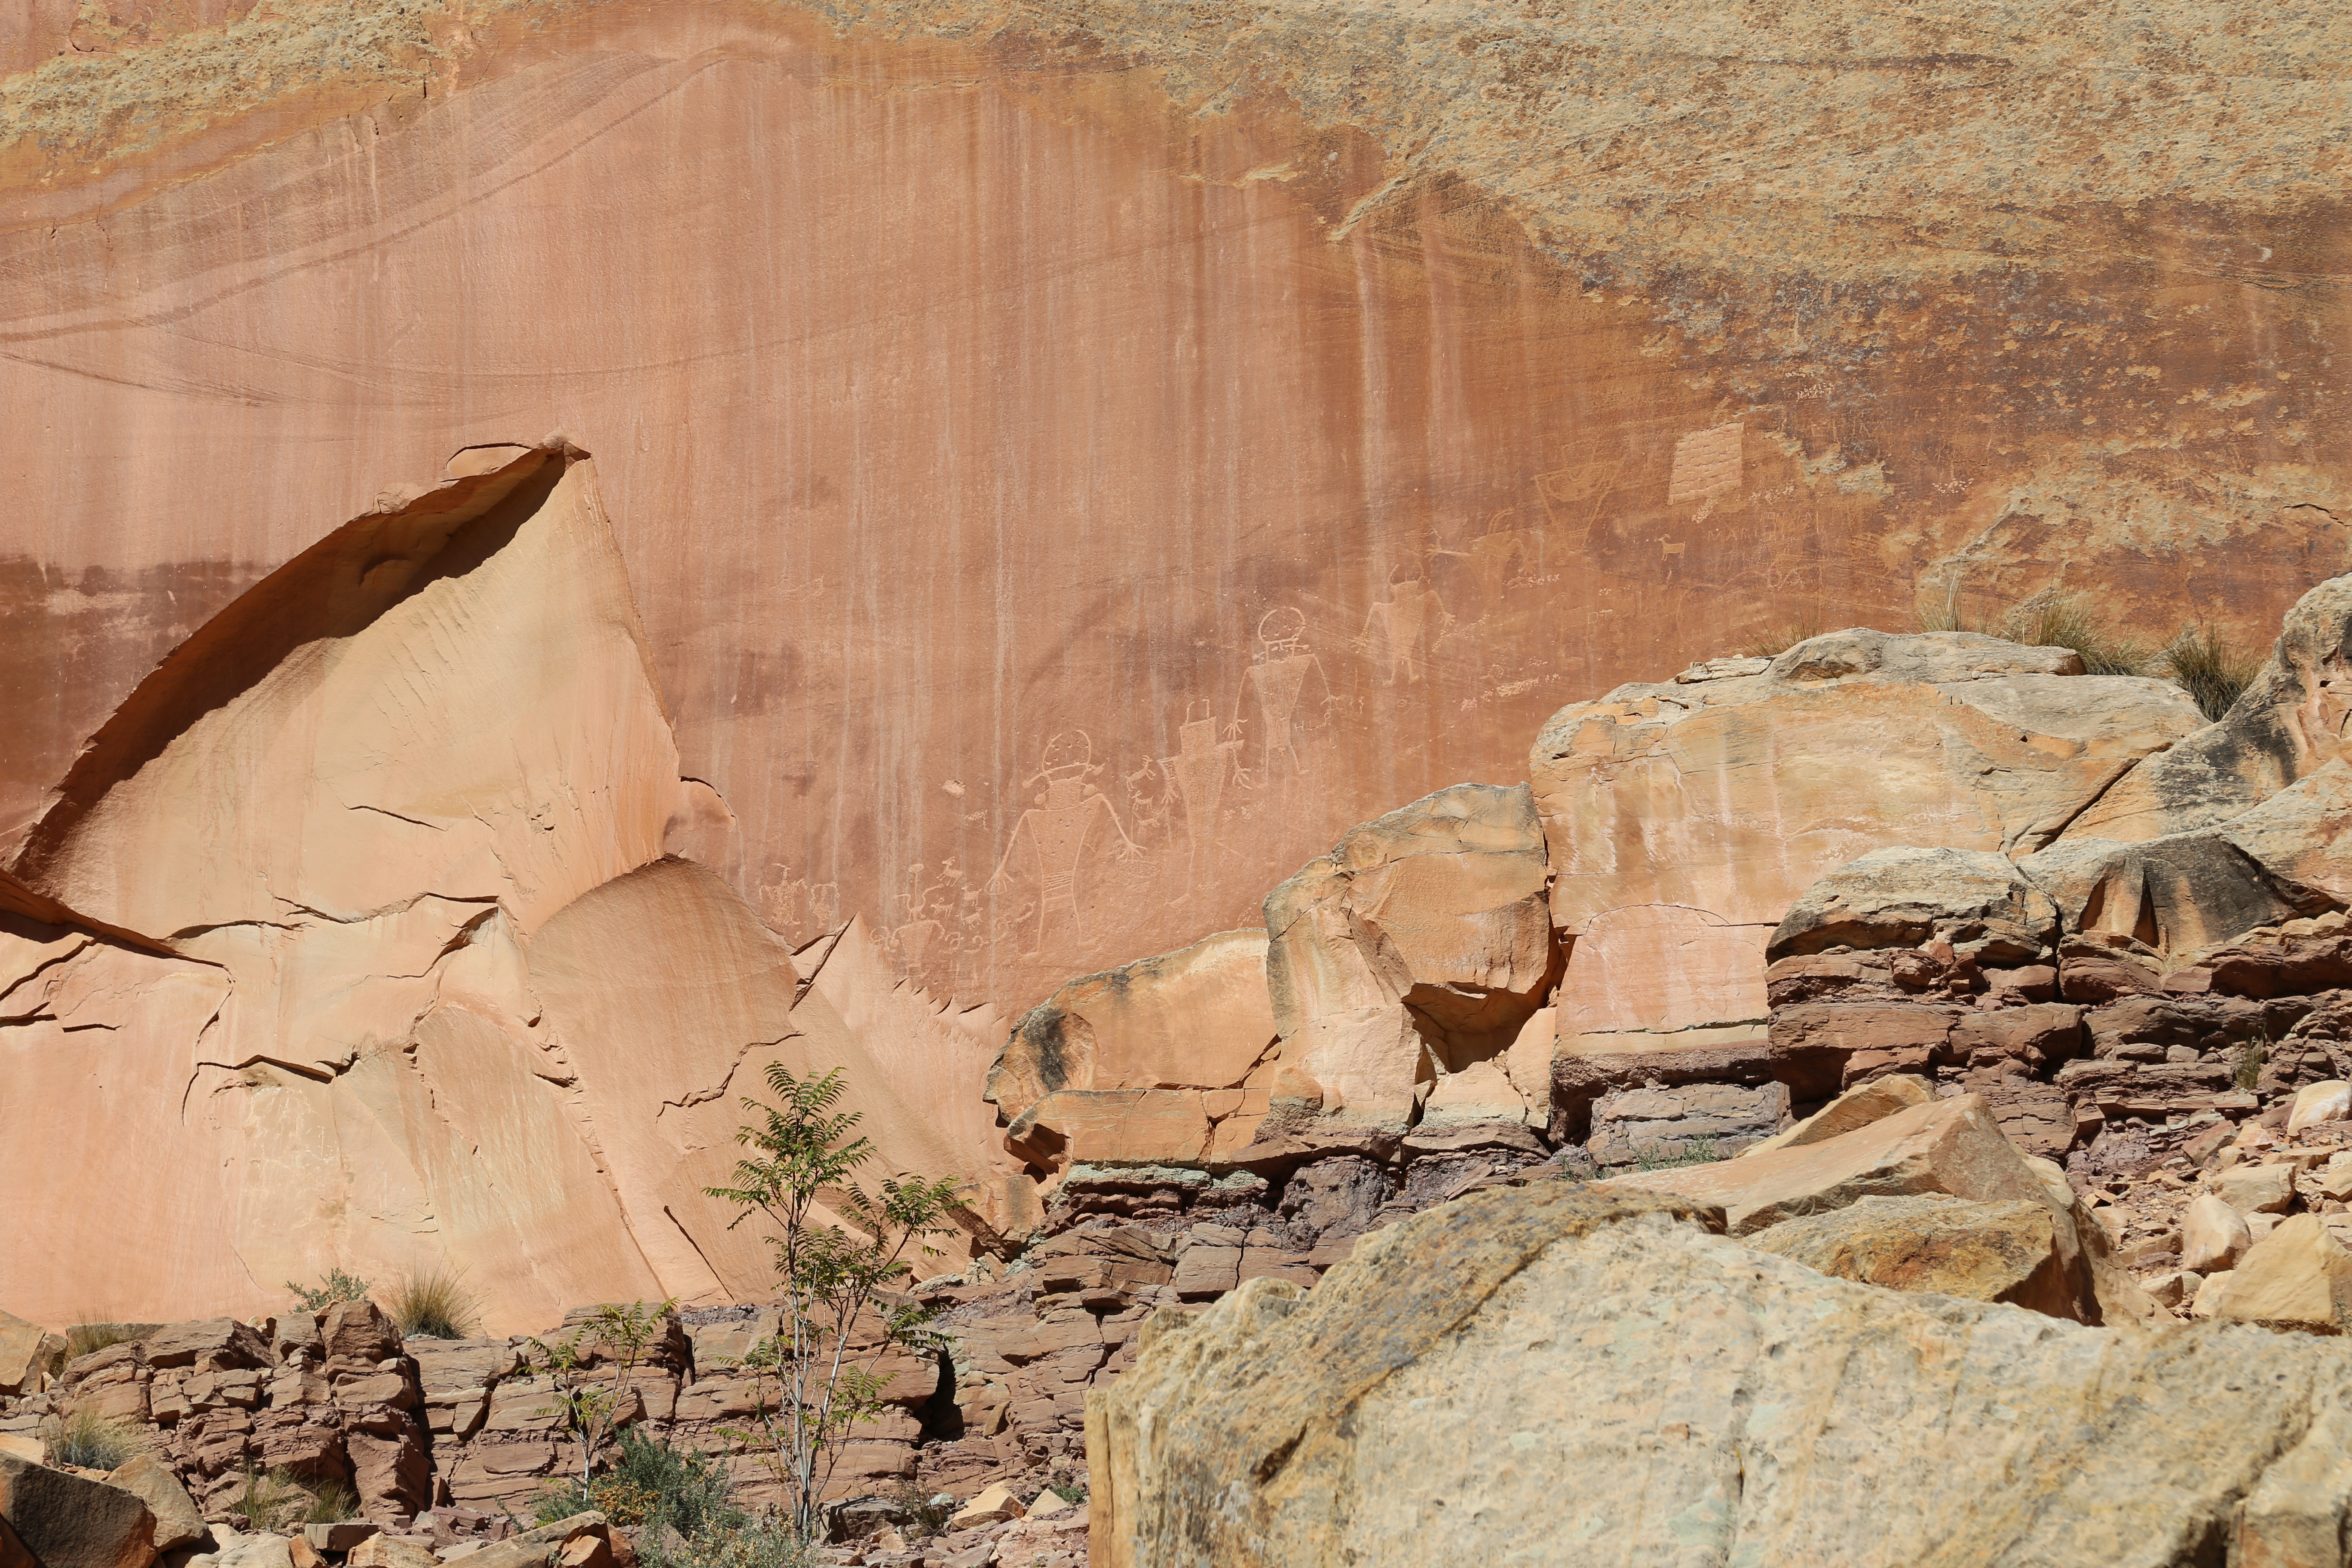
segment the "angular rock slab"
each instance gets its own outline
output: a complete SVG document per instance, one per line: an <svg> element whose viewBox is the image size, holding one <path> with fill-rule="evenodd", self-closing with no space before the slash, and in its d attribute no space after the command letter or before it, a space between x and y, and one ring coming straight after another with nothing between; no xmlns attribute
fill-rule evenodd
<svg viewBox="0 0 2352 1568"><path fill-rule="evenodd" d="M2081 1315L2046 1205L2029 1201L1975 1203L1946 1198L1871 1196L1825 1215L1790 1220L1748 1238L1750 1245L1834 1277L1903 1291L1942 1294L2013 1305L2077 1322Z"/></svg>
<svg viewBox="0 0 2352 1568"><path fill-rule="evenodd" d="M1940 937L1969 956L2011 964L2032 961L2058 935L2056 905L2004 855L1979 850L1902 846L1875 849L1826 874L1807 889L1777 927L1765 951L1769 960L1819 952L1834 946L1868 950L1922 946Z"/></svg>
<svg viewBox="0 0 2352 1568"><path fill-rule="evenodd" d="M1016 1121L1038 1100L1054 1091L1165 1088L1221 1089L1238 1088L1275 1042L1276 1027L1266 984L1266 940L1263 930L1241 930L1213 934L1184 948L1068 982L1017 1023L988 1074L987 1096L1009 1121Z"/></svg>
<svg viewBox="0 0 2352 1568"><path fill-rule="evenodd" d="M0 1453L0 1514L43 1568L145 1568L156 1560L154 1513L133 1492Z"/></svg>
<svg viewBox="0 0 2352 1568"><path fill-rule="evenodd" d="M2326 1342L2210 1326L2117 1335L1998 1306L1860 1287L1744 1247L1667 1210L1549 1184L1480 1194L1378 1232L1308 1295L1276 1281L1251 1281L1187 1326L1155 1319L1132 1372L1087 1397L1092 1562L1103 1568L1213 1562L1221 1568L1321 1568L1363 1563L1606 1562L1958 1568L2020 1562L2056 1568L2167 1568L2192 1561L2343 1563L2340 1533L2352 1502L2352 1355ZM2320 1536L2328 1552L2294 1556Z"/></svg>
<svg viewBox="0 0 2352 1568"><path fill-rule="evenodd" d="M1673 1194L1690 1201L1722 1205L1730 1235L1745 1237L1790 1219L1835 1210L1864 1197L1941 1194L1979 1201L2031 1201L2049 1210L2077 1312L2086 1321L2145 1319L2154 1309L2130 1278L2107 1261L2107 1237L2082 1206L2055 1164L2029 1159L2003 1135L1986 1100L1974 1094L1928 1101L1824 1142L1747 1155L1735 1160L1612 1178L1605 1187Z"/></svg>
<svg viewBox="0 0 2352 1568"><path fill-rule="evenodd" d="M1267 894L1266 984L1282 1042L1280 1066L1318 1098L1324 1114L1399 1130L1411 1124L1439 1079L1506 1058L1559 975L1559 955L1546 910L1544 840L1527 787L1460 784L1354 827L1336 847ZM1516 1084L1521 1104L1549 1100L1544 1085Z"/></svg>

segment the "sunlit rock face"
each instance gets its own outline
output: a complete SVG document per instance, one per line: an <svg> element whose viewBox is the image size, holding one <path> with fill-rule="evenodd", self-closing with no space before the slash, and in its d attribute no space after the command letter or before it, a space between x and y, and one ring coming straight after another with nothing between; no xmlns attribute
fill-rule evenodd
<svg viewBox="0 0 2352 1568"><path fill-rule="evenodd" d="M196 1289L153 1312L231 1310L352 1237L477 1236L486 1289L518 1310L636 1290L729 1289L743 1259L677 1206L721 1161L731 1098L773 1052L848 1066L896 1163L973 1179L991 1224L1017 1225L1037 1194L982 1094L1003 1030L1067 982L1260 923L1264 894L1360 823L1461 783L1516 788L1547 715L1702 658L1846 626L1975 623L2053 584L2083 590L2149 641L2202 617L2252 643L2346 558L2340 292L2333 82L2352 22L2211 5L2051 17L2039 8L1459 7L1432 16L1355 3L1253 13L1111 0L1083 6L666 3L62 7L42 1L0 26L0 843L16 877L0 1037L49 1149L145 1143L187 1179L109 1245L159 1249ZM1560 1001L1561 1037L1755 1032L1753 960L1771 900L1604 889L1574 921L1557 881L1549 903L1587 977L1645 975ZM606 971L599 947L650 922L693 934L692 974L743 992L626 1093L589 1059L675 1005ZM1508 1043L1446 1075L1463 1106L1542 1117L1505 1068L1557 1011L1536 1007ZM0 1215L47 1213L73 1168L16 1151ZM2004 845L2049 802L1950 837ZM16 1311L145 1313L90 1294ZM481 1185L499 1139L528 1183ZM1240 1095L1233 1079L1188 1070L1176 1092ZM444 1245L383 1243L391 1268Z"/></svg>
<svg viewBox="0 0 2352 1568"><path fill-rule="evenodd" d="M1230 21L1181 5L585 5L26 11L0 38L0 412L12 435L0 521L0 650L14 731L0 763L0 831L17 831L152 664L243 588L459 447L560 430L593 453L680 758L740 830L723 876L795 943L860 916L888 964L940 998L1020 1014L1065 980L1253 922L1265 890L1359 822L1454 782L1518 783L1526 739L1560 705L1779 630L1978 616L2063 577L2156 638L2200 616L2258 639L2302 589L2345 565L2343 459L2321 440L2340 396L2336 247L2337 187L2320 157L2346 20L2184 5L2060 19L2019 7L1736 13L1701 5L1418 13L1322 5Z"/></svg>
<svg viewBox="0 0 2352 1568"><path fill-rule="evenodd" d="M41 1135L7 1138L0 1160L13 1299L55 1321L88 1311L248 1310L337 1262L373 1273L460 1268L491 1323L528 1325L575 1300L615 1293L734 1300L762 1289L766 1244L704 1189L730 1183L743 1105L776 1061L801 1074L840 1068L883 1170L984 1175L992 1163L975 1118L987 1048L979 1034L910 1044L892 982L843 963L813 994L784 941L711 868L665 851L666 833L696 816L590 463L575 450L506 450L503 462L341 527L231 605L145 680L82 754L27 839L0 930L0 1099ZM101 1173L131 1166L170 1174L128 1203ZM894 1042L877 1060L843 1010Z"/></svg>

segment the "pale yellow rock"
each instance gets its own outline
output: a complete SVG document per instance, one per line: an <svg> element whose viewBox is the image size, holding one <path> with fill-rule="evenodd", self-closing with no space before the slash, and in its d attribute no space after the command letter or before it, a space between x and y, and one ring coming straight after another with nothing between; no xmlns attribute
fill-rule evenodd
<svg viewBox="0 0 2352 1568"><path fill-rule="evenodd" d="M438 1562L429 1546L400 1539L382 1532L370 1536L352 1548L345 1560L347 1568L438 1568Z"/></svg>
<svg viewBox="0 0 2352 1568"><path fill-rule="evenodd" d="M46 1457L46 1446L39 1438L17 1433L0 1433L0 1451L36 1464L43 1462Z"/></svg>
<svg viewBox="0 0 2352 1568"><path fill-rule="evenodd" d="M107 1483L129 1490L144 1501L154 1517L153 1544L158 1552L167 1552L197 1543L205 1538L207 1527L193 1499L169 1465L152 1452L139 1454L106 1476Z"/></svg>
<svg viewBox="0 0 2352 1568"><path fill-rule="evenodd" d="M1061 1089L1238 1088L1268 1053L1276 1037L1265 972L1266 938L1262 929L1218 932L1178 951L1069 982L1019 1022L989 1073L987 1095L1009 1120L1016 1120L1043 1095Z"/></svg>
<svg viewBox="0 0 2352 1568"><path fill-rule="evenodd" d="M0 1311L0 1394L33 1393L32 1385L44 1376L53 1374L62 1366L66 1343L63 1337L5 1311Z"/></svg>
<svg viewBox="0 0 2352 1568"><path fill-rule="evenodd" d="M1935 1098L1932 1087L1924 1079L1910 1074L1892 1074L1864 1082L1846 1091L1809 1118L1745 1151L1736 1158L1751 1159L1775 1150L1821 1142L1867 1125L1905 1110L1931 1101Z"/></svg>
<svg viewBox="0 0 2352 1568"><path fill-rule="evenodd" d="M2198 1197L2184 1210L2180 1223L2182 1243L2180 1250L2182 1268L2205 1274L2231 1269L2253 1243L2243 1215L2219 1196L2208 1193Z"/></svg>
<svg viewBox="0 0 2352 1568"><path fill-rule="evenodd" d="M990 1485L956 1511L950 1519L950 1529L965 1529L1016 1518L1022 1513L1022 1507L1007 1486L1000 1482Z"/></svg>
<svg viewBox="0 0 2352 1568"><path fill-rule="evenodd" d="M1044 1519L1068 1512L1074 1505L1050 1488L1039 1493L1025 1509L1023 1517L1030 1519Z"/></svg>
<svg viewBox="0 0 2352 1568"><path fill-rule="evenodd" d="M1323 1086L1325 1114L1401 1128L1411 1123L1436 1077L1508 1056L1557 975L1557 952L1544 907L1545 847L1528 789L1465 784L1444 790L1350 830L1336 847L1270 892L1265 900L1267 984L1282 1044L1281 1061Z"/></svg>
<svg viewBox="0 0 2352 1568"><path fill-rule="evenodd" d="M2330 1080L2305 1086L2296 1091L2286 1126L2287 1135L2292 1136L2308 1126L2320 1122L2352 1120L2352 1084L2340 1080Z"/></svg>
<svg viewBox="0 0 2352 1568"><path fill-rule="evenodd" d="M1576 940L1562 994L1579 1000L1562 1035L1614 1030L1630 1054L1687 1047L1676 1032L1754 1023L1766 1016L1759 950L1807 887L1835 868L1891 844L2004 853L2039 848L2131 763L2200 728L2204 719L2179 690L2156 680L2070 675L2064 656L1970 634L1895 636L1857 629L1818 637L1783 652L1762 675L1686 685L1637 683L1560 710L1537 737L1528 765L1554 871L1553 923ZM1579 975L1588 931L1603 939L1593 952L1609 979Z"/></svg>
<svg viewBox="0 0 2352 1568"><path fill-rule="evenodd" d="M2317 1215L2299 1215L2284 1219L2246 1254L2234 1271L2227 1295L2217 1305L2213 1315L2236 1321L2333 1335L2352 1331L2352 1254L2329 1236Z"/></svg>
<svg viewBox="0 0 2352 1568"><path fill-rule="evenodd" d="M39 959L12 993L0 1104L44 1106L44 1140L0 1139L0 1226L17 1245L77 1263L9 1277L16 1310L60 1320L99 1300L121 1315L172 1319L271 1310L328 1258L377 1280L453 1263L465 1268L491 1332L534 1330L577 1300L732 1298L766 1282L772 1266L754 1231L702 1192L731 1167L733 1134L769 1061L845 1071L879 1152L874 1174L988 1175L986 1109L972 1101L987 1048L974 1039L960 1072L929 1072L940 1051L910 1044L886 1067L793 968L789 949L713 871L662 854L666 833L699 795L679 776L667 716L590 461L570 447L532 451L340 528L194 632L90 742L26 842L15 869L79 923L0 932L0 972ZM131 1145L179 1176L139 1205L94 1205L86 1171L53 1150ZM159 944L90 940L101 925L132 928ZM960 1100L945 1115L909 1101Z"/></svg>
<svg viewBox="0 0 2352 1568"><path fill-rule="evenodd" d="M1506 1561L1906 1564L2040 1563L2051 1568L2163 1568L2195 1560L2244 1503L2257 1540L2352 1500L2352 1455L2341 1428L2313 1417L2352 1403L2352 1363L2329 1344L2231 1325L2117 1334L2001 1306L1876 1289L1825 1277L1659 1212L1614 1204L1608 1190L1549 1184L1475 1194L1369 1236L1309 1293L1274 1280L1250 1280L1192 1322L1150 1335L1133 1369L1087 1398L1092 1563L1103 1568L1204 1562L1224 1568L1335 1568L1346 1563L1480 1563Z"/></svg>
<svg viewBox="0 0 2352 1568"><path fill-rule="evenodd" d="M2211 1173L2208 1180L2213 1194L2243 1215L2283 1212L2292 1205L2294 1195L2293 1183L2296 1168L2290 1163L2242 1164Z"/></svg>
<svg viewBox="0 0 2352 1568"><path fill-rule="evenodd" d="M2190 1308L2192 1316L2200 1320L2209 1320L2217 1316L2233 1277L2233 1270L2223 1269L2205 1275L2197 1290Z"/></svg>

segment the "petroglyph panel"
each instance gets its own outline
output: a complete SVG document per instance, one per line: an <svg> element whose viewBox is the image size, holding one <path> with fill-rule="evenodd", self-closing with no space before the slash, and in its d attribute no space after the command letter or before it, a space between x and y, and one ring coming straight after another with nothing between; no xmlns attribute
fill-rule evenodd
<svg viewBox="0 0 2352 1568"><path fill-rule="evenodd" d="M1734 423L1685 435L1675 443L1669 485L1669 506L1698 505L1718 497L1738 493L1742 484L1742 425Z"/></svg>

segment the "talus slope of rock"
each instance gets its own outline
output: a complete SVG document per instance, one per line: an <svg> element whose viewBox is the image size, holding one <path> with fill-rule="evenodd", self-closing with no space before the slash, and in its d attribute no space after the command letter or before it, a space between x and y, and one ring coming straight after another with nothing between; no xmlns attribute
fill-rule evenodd
<svg viewBox="0 0 2352 1568"><path fill-rule="evenodd" d="M1189 1325L1153 1325L1133 1372L1088 1401L1092 1562L1113 1568L1180 1561L1295 1568L1362 1561L1478 1562L1539 1540L1633 1561L1837 1562L1886 1568L2031 1561L2063 1568L2166 1568L2188 1561L2344 1563L2352 1359L2332 1342L2232 1326L2124 1334L2063 1323L2016 1308L1898 1293L1832 1279L1739 1245L1664 1208L1548 1185L1478 1194L1370 1237L1309 1295L1273 1280L1245 1286Z"/></svg>

